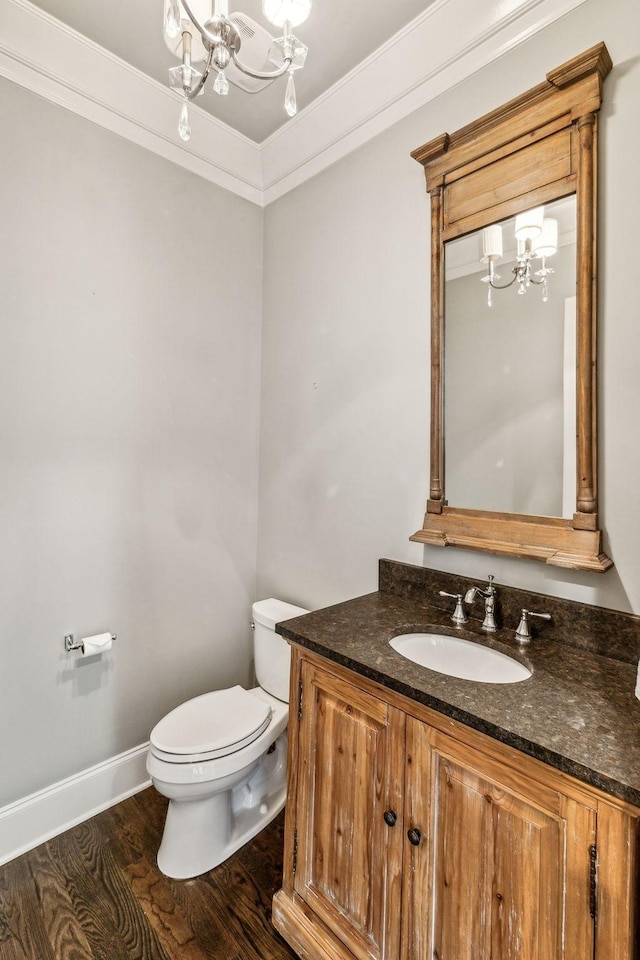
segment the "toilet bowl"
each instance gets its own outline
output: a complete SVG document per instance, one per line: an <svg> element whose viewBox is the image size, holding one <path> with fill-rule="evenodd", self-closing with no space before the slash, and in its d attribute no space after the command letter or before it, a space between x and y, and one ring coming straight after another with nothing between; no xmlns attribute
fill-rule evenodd
<svg viewBox="0 0 640 960"><path fill-rule="evenodd" d="M253 604L254 645L256 677L260 685L248 690L239 686L208 693L181 704L159 721L151 732L147 768L156 789L169 799L166 821L157 859L158 867L167 876L178 879L192 878L217 866L268 824L283 809L286 793L286 772L289 666L290 655L287 643L275 633L275 623L309 611L278 600L270 599Z"/></svg>

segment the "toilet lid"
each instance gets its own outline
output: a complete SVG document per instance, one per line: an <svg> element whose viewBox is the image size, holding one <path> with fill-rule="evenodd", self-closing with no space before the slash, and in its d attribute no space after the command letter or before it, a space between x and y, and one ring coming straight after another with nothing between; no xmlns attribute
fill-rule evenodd
<svg viewBox="0 0 640 960"><path fill-rule="evenodd" d="M202 695L183 703L168 714L153 728L150 738L151 745L155 754L175 762L184 762L197 756L201 760L224 756L237 751L257 738L267 727L271 719L271 706L239 686Z"/></svg>

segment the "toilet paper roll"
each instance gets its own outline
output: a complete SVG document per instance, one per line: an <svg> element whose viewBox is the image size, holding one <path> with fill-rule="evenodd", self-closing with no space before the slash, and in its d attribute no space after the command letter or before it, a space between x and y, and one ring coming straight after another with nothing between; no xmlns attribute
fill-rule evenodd
<svg viewBox="0 0 640 960"><path fill-rule="evenodd" d="M639 660L638 667L637 679L636 682L635 695L640 701L640 662Z"/></svg>
<svg viewBox="0 0 640 960"><path fill-rule="evenodd" d="M112 646L112 637L111 633L104 633L82 639L82 656L86 657L98 655L107 652Z"/></svg>

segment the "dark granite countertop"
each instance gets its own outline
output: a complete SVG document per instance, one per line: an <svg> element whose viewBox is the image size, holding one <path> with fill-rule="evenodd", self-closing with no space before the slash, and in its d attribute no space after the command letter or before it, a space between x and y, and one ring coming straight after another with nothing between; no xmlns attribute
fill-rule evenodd
<svg viewBox="0 0 640 960"><path fill-rule="evenodd" d="M440 606L421 598L404 596L383 590L298 617L278 625L277 629L283 636L382 685L465 724L612 795L640 806L640 701L635 697L636 667L630 662L543 636L542 630L525 649L514 642L514 629L502 629L489 637L481 631L478 619L457 629ZM436 630L491 646L526 664L533 671L529 680L508 684L491 684L455 679L410 662L391 648L388 639L400 633Z"/></svg>

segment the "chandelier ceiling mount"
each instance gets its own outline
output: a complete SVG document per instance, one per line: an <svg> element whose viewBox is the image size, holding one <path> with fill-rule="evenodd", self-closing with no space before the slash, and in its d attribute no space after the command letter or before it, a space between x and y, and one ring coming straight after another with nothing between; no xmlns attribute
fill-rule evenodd
<svg viewBox="0 0 640 960"><path fill-rule="evenodd" d="M282 37L274 38L242 13L229 15L228 0L164 0L164 39L171 52L181 60L180 65L170 69L170 85L181 92L183 98L178 129L180 137L186 141L191 135L188 103L203 92L205 84L212 71L216 73L213 89L219 95L227 95L230 81L253 93L273 80L288 73L284 105L288 116L294 116L297 111L294 72L304 67L308 48L292 34L292 28L304 22L310 13L312 0L262 0L263 13L269 22L282 29ZM253 60L258 56L266 62L257 65L243 61L239 55L242 45L241 31L243 29L249 42L253 42ZM240 82L240 74L252 79L253 84ZM202 70L196 69L193 62L204 63ZM266 40L266 45L260 46L261 40Z"/></svg>

